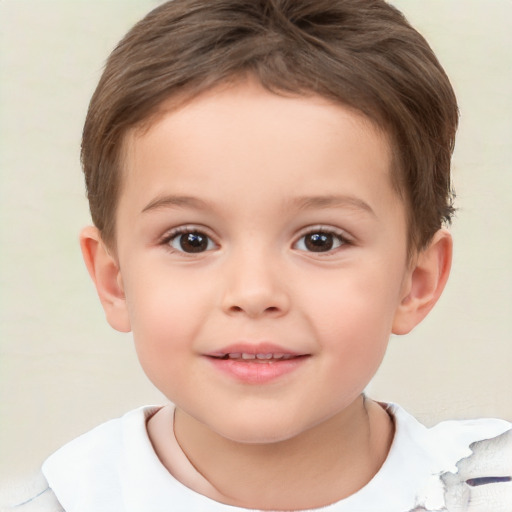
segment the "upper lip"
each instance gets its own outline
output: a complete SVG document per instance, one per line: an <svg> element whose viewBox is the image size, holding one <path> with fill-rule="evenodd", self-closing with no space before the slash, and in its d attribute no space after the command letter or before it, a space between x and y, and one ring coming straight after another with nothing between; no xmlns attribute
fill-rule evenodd
<svg viewBox="0 0 512 512"><path fill-rule="evenodd" d="M306 355L308 354L295 351L276 344L266 342L256 343L248 343L245 342L229 345L218 350L213 351L206 354L207 356L221 358L231 355L235 355L239 357L243 354L256 356L261 355L272 355L272 357L279 356L296 357Z"/></svg>

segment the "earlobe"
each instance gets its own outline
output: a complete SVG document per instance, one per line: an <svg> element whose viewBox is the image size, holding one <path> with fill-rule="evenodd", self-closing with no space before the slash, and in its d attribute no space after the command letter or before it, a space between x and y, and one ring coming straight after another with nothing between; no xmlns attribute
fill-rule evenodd
<svg viewBox="0 0 512 512"><path fill-rule="evenodd" d="M406 334L422 321L433 307L441 295L449 276L452 256L452 238L447 229L440 229L434 236L428 247L419 253L404 285L403 296L395 315L392 331L395 334Z"/></svg>
<svg viewBox="0 0 512 512"><path fill-rule="evenodd" d="M122 332L128 332L131 331L124 290L122 279L118 263L114 256L110 253L105 245L97 228L92 226L88 226L81 231L80 238L80 244L85 264L94 283L108 322L115 329Z"/></svg>

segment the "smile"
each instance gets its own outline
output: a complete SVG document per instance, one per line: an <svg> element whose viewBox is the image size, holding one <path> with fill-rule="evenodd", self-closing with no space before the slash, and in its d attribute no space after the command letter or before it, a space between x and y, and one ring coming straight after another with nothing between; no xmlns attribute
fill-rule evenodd
<svg viewBox="0 0 512 512"><path fill-rule="evenodd" d="M278 381L300 370L312 354L294 352L284 347L268 343L262 343L252 344L242 343L229 346L221 350L207 354L207 358L215 369L229 379L242 384L261 385Z"/></svg>
<svg viewBox="0 0 512 512"><path fill-rule="evenodd" d="M284 360L288 360L302 356L297 356L292 354L278 353L249 353L234 352L230 353L227 353L221 356L211 356L223 360L235 360L247 362L264 363L270 363Z"/></svg>

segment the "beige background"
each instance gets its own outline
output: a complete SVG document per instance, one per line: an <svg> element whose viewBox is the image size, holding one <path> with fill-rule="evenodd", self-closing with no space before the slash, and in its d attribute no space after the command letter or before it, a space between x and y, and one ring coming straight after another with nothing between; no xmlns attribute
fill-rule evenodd
<svg viewBox="0 0 512 512"><path fill-rule="evenodd" d="M92 426L136 406L163 400L139 370L129 335L120 335L108 327L80 257L76 235L89 220L78 158L81 128L88 102L108 52L134 21L159 2L144 0L4 0L0 2L0 247L0 477L6 478L38 465L49 452ZM406 338L393 338L384 364L369 388L372 396L401 403L428 424L447 417L462 418L490 415L512 419L512 306L512 241L510 225L512 218L512 30L512 0L394 0L428 38L452 79L460 101L462 121L453 168L460 212L453 228L456 247L453 274L442 300L428 319Z"/></svg>

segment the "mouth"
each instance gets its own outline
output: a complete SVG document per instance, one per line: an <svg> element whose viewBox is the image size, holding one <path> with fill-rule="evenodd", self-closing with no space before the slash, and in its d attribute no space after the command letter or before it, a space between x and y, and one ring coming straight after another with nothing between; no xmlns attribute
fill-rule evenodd
<svg viewBox="0 0 512 512"><path fill-rule="evenodd" d="M258 353L236 352L231 352L220 355L210 355L211 358L222 360L230 360L249 363L269 364L293 359L306 357L306 355L298 355L287 353Z"/></svg>
<svg viewBox="0 0 512 512"><path fill-rule="evenodd" d="M206 354L213 366L229 377L246 384L256 384L261 385L279 380L289 374L294 373L302 367L311 354L295 352L283 347L267 343L253 344L242 343L230 346L218 351Z"/></svg>

